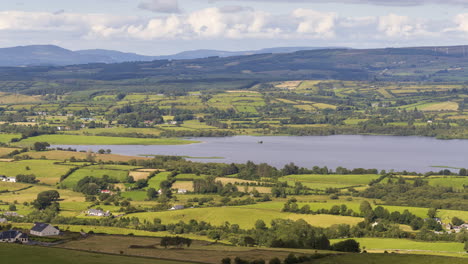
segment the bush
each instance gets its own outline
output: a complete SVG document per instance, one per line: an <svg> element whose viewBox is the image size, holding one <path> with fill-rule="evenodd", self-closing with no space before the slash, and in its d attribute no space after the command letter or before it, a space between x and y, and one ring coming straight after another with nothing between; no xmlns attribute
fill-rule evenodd
<svg viewBox="0 0 468 264"><path fill-rule="evenodd" d="M360 251L360 246L358 242L353 239L350 239L336 243L332 245L332 250L336 251L347 252L354 252L359 253Z"/></svg>

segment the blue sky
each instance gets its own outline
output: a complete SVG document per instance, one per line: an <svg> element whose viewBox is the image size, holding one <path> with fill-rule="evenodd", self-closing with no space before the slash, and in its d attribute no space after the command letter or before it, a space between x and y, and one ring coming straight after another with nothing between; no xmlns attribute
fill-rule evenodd
<svg viewBox="0 0 468 264"><path fill-rule="evenodd" d="M74 50L95 48L114 49L151 55L170 54L186 50L201 49L244 50L283 46L343 46L357 48L363 48L432 45L456 45L468 43L468 0L326 0L188 0L11 0L0 5L0 47L37 44L54 44Z"/></svg>

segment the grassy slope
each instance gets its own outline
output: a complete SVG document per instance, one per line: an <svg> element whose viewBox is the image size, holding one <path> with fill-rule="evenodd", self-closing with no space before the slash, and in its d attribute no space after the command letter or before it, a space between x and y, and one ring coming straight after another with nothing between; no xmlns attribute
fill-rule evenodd
<svg viewBox="0 0 468 264"><path fill-rule="evenodd" d="M8 264L26 264L30 263L39 264L77 264L75 263L84 264L125 264L129 263L136 264L147 264L151 263L166 264L186 263L187 262L172 261L158 260L141 258L111 255L90 253L63 249L27 246L1 243L0 246L0 255Z"/></svg>

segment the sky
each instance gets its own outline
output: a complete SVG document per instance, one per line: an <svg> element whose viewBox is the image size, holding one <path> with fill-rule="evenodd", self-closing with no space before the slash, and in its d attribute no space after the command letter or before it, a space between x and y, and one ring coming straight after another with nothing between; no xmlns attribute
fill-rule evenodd
<svg viewBox="0 0 468 264"><path fill-rule="evenodd" d="M230 50L252 50L264 48L293 46L369 48L423 46L461 45L468 44L468 0L263 0L47 0L0 0L0 47L5 47L44 44L54 44L71 50L92 49L110 49L149 55L166 55L188 50L205 49Z"/></svg>

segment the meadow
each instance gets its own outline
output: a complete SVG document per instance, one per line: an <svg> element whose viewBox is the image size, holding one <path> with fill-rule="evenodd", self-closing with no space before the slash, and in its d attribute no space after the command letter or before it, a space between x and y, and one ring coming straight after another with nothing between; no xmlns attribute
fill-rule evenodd
<svg viewBox="0 0 468 264"><path fill-rule="evenodd" d="M380 264L395 264L399 263L424 264L462 264L466 263L466 259L449 257L432 256L418 255L396 254L342 254L340 255L336 255L321 259L315 260L312 263L323 264Z"/></svg>
<svg viewBox="0 0 468 264"><path fill-rule="evenodd" d="M412 254L416 252L424 254L447 255L457 256L462 257L468 257L468 256L463 248L465 244L454 242L430 242L409 240L405 239L379 238L355 238L356 241L360 243L361 247L369 251L376 252L382 252L386 250L389 252L406 253ZM338 239L334 239L330 241L333 243L343 240Z"/></svg>
<svg viewBox="0 0 468 264"><path fill-rule="evenodd" d="M69 188L73 188L78 182L80 180L87 176L91 176L101 178L105 175L109 176L109 177L117 180L120 182L124 182L129 174L128 170L111 169L105 168L104 165L102 169L100 165L94 166L86 167L79 169L75 171L64 180L60 183Z"/></svg>
<svg viewBox="0 0 468 264"><path fill-rule="evenodd" d="M293 186L295 185L295 182L299 182L308 187L314 189L318 189L323 190L327 188L343 188L350 187L365 186L371 181L377 179L380 175L289 175L280 178L280 181L284 181L288 182L288 185Z"/></svg>
<svg viewBox="0 0 468 264"><path fill-rule="evenodd" d="M155 218L160 218L163 223L176 223L180 221L184 221L187 222L192 219L199 221L204 221L216 225L222 225L226 222L233 224L237 224L242 228L248 229L253 227L256 222L251 219L262 219L268 226L273 219L281 218L294 220L303 219L312 225L322 227L328 227L335 224L346 223L352 225L354 225L363 220L360 218L354 217L327 215L304 215L289 213L283 213L275 210L257 209L253 209L245 207L213 207L209 208L200 208L177 210L173 211L153 212L137 213L127 215L130 217L138 217L140 221L145 220L151 221Z"/></svg>
<svg viewBox="0 0 468 264"><path fill-rule="evenodd" d="M61 176L65 174L69 169L75 167L66 165L56 164L55 165L56 161L50 160L19 160L21 161L5 162L0 162L1 170L1 174L13 177L17 176L19 174L25 174L27 175L31 174L35 175L37 179L43 183L50 184L54 184L59 181Z"/></svg>

